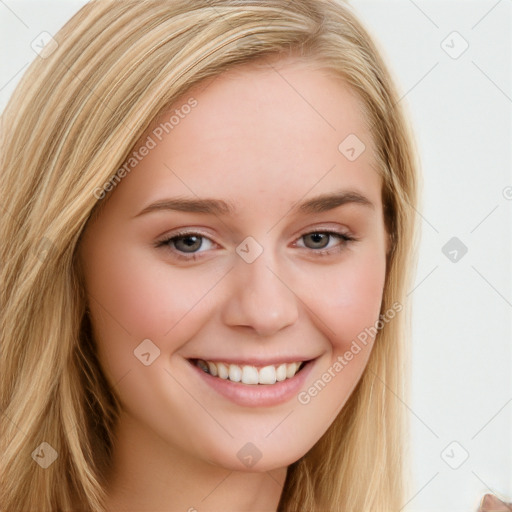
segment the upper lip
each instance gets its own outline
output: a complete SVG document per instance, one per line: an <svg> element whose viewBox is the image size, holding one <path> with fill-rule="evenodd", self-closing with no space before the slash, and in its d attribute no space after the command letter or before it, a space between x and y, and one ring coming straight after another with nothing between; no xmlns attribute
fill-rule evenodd
<svg viewBox="0 0 512 512"><path fill-rule="evenodd" d="M317 357L290 356L292 357L279 357L277 358L264 360L259 358L235 359L228 357L224 358L214 357L187 358L193 361L198 360L209 361L215 363L221 363L234 364L240 366L253 366L257 367L274 366L297 362L306 362L316 358Z"/></svg>

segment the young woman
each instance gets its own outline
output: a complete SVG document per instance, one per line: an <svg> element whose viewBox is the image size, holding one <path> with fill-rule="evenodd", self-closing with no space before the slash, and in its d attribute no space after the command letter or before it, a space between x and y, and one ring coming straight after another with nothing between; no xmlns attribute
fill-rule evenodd
<svg viewBox="0 0 512 512"><path fill-rule="evenodd" d="M6 199L1 227L2 249L2 511L75 511L399 511L405 502L404 380L408 366L404 351L410 307L404 297L413 271L418 179L414 149L392 80L367 32L345 4L335 1L237 0L91 1L70 20L27 71L3 114L1 183Z"/></svg>

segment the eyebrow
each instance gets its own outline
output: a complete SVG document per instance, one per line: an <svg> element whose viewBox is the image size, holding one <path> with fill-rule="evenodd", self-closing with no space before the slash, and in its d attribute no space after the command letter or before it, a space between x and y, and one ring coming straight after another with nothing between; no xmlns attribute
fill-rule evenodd
<svg viewBox="0 0 512 512"><path fill-rule="evenodd" d="M151 212L164 211L176 211L217 215L232 215L236 214L236 209L234 205L223 200L207 198L202 199L198 198L177 198L179 197L159 200L147 206L134 217L138 217ZM375 205L367 198L363 195L355 191L343 191L339 192L319 195L301 203L296 204L290 209L289 213L296 213L309 214L326 212L346 204L356 204L375 209Z"/></svg>

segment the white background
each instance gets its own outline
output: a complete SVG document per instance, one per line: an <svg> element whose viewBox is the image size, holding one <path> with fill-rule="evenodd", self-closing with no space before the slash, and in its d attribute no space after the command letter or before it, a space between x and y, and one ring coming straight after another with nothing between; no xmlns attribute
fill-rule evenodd
<svg viewBox="0 0 512 512"><path fill-rule="evenodd" d="M412 434L413 485L403 509L407 512L475 512L482 494L491 491L512 502L512 165L512 0L470 1L355 0L352 4L376 39L397 80L416 133L423 166L423 203L417 212L422 218L422 239L416 283L408 294L414 305L412 395L403 405L409 411ZM30 45L43 30L53 35L86 1L42 1L0 0L0 109L4 107L28 63L37 56ZM466 254L449 246L444 255L442 248L454 236L468 248Z"/></svg>

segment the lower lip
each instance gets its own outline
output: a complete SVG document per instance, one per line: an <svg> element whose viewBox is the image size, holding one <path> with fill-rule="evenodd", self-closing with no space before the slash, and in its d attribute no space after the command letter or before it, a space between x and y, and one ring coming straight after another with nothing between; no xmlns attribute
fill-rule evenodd
<svg viewBox="0 0 512 512"><path fill-rule="evenodd" d="M296 396L312 369L315 360L311 360L293 377L271 385L259 384L250 385L239 382L235 382L210 375L189 361L189 363L204 382L224 397L239 405L249 407L266 407L284 403Z"/></svg>

